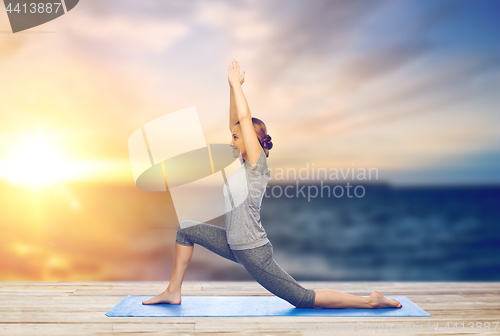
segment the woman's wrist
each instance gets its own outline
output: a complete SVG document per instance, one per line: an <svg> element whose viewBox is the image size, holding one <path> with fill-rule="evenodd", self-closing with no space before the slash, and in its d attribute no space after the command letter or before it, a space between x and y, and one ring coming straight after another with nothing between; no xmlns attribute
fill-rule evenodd
<svg viewBox="0 0 500 336"><path fill-rule="evenodd" d="M236 89L241 88L241 84L240 83L237 83L230 85L231 90L232 90Z"/></svg>

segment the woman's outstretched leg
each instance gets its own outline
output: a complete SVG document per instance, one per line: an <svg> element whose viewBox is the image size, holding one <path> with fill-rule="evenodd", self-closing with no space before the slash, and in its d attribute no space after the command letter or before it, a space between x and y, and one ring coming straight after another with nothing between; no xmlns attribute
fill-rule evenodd
<svg viewBox="0 0 500 336"><path fill-rule="evenodd" d="M246 250L233 250L238 262L243 265L252 277L265 288L275 295L287 301L291 304L298 308L381 308L392 307L397 308L401 307L400 303L396 300L384 298L379 292L375 291L368 297L357 296L332 290L317 290L307 289L302 286L292 277L277 264L273 257L273 249L271 243L266 243L264 246Z"/></svg>
<svg viewBox="0 0 500 336"><path fill-rule="evenodd" d="M192 256L194 249L194 244L200 245L220 256L232 261L237 262L227 242L226 229L210 224L193 221L182 221L178 226L175 246L173 270L170 282L167 288L164 292L153 298L142 303L145 304L155 304L160 303L181 304L181 288L184 276Z"/></svg>
<svg viewBox="0 0 500 336"><path fill-rule="evenodd" d="M402 307L401 303L393 299L386 298L377 291L373 291L369 297L363 297L332 290L328 290L314 290L316 294L314 302L314 308L398 308Z"/></svg>
<svg viewBox="0 0 500 336"><path fill-rule="evenodd" d="M248 272L256 281L270 292L298 308L313 308L315 297L315 291L311 289L307 289L302 286L291 276L277 264L273 257L273 245L269 242L264 245L256 248L241 250L233 250L238 262L243 265Z"/></svg>

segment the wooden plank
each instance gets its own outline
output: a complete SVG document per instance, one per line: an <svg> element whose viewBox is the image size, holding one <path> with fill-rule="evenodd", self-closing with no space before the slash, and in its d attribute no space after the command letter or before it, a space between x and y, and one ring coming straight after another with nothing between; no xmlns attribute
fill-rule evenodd
<svg viewBox="0 0 500 336"><path fill-rule="evenodd" d="M440 327L448 323L500 321L500 283L485 282L481 283L431 282L300 282L305 288L330 289L365 296L376 290L387 296L396 295L404 295L433 316L429 317L402 317L398 318L376 317L355 318L351 317L282 317L275 316L253 317L159 317L145 318L137 317L109 318L103 314L128 295L143 296L153 296L159 294L168 286L168 282L124 282L38 283L2 282L0 286L0 334L13 335L80 335L134 333L185 333L192 335L207 333L230 333L240 335L259 335L263 334L282 335L290 334L290 323L297 323L304 326L314 324L329 323L333 326L339 326L351 321L390 324L394 326L404 324L423 325L439 323ZM183 282L182 296L200 295L205 296L273 296L268 291L256 282L211 282ZM466 328L466 331L447 332L455 334L467 333L472 334L482 334ZM446 334L443 330L431 334ZM405 331L405 335L420 334ZM295 332L291 334L297 335L309 333ZM393 334L384 331L384 335Z"/></svg>
<svg viewBox="0 0 500 336"><path fill-rule="evenodd" d="M139 332L171 333L186 332L192 332L194 329L194 323L179 323L157 324L102 324L82 323L62 324L46 323L42 324L38 323L24 323L22 324L0 324L0 334L3 335L55 335L75 335L112 334Z"/></svg>
<svg viewBox="0 0 500 336"><path fill-rule="evenodd" d="M51 292L64 291L87 290L152 290L163 291L167 288L164 286L99 286L0 286L0 295L4 292L21 291L44 292L53 291ZM201 291L203 287L199 286L182 286L182 291Z"/></svg>
<svg viewBox="0 0 500 336"><path fill-rule="evenodd" d="M163 292L165 290L146 290L136 289L134 290L120 290L108 291L105 295L109 297L112 296L117 297L121 297L123 298L129 295L140 296L155 296ZM78 289L68 294L72 297L85 296L96 296L100 297L104 295L102 290L92 290L90 289L86 290L82 290ZM181 290L181 294L184 296L199 296L201 291L195 290L191 291L187 291Z"/></svg>
<svg viewBox="0 0 500 336"><path fill-rule="evenodd" d="M104 315L105 311L98 312L94 311L83 312L77 311L34 311L32 312L3 312L0 316L0 323L21 323L25 322L38 323L81 323L87 321L94 323L113 323L112 321L116 319L124 319L129 321L149 318L110 318ZM488 319L491 321L498 321L499 315L498 310L457 311L450 311L446 309L444 310L427 310L432 316L431 318L425 317L426 320L433 320L437 319L450 320L473 321L480 319ZM186 319L183 317L172 317L173 320ZM336 319L340 317L320 317L325 320L331 318ZM263 317L266 318L277 319L282 317L276 317ZM311 320L312 318L306 316L306 320ZM254 319L262 317L251 317ZM382 316L381 320L386 320ZM155 319L162 319L162 317ZM351 320L355 318L351 317Z"/></svg>
<svg viewBox="0 0 500 336"><path fill-rule="evenodd" d="M330 335L339 333L350 334L356 334L357 330L360 334L377 332L376 328L370 330L370 324L373 328L377 325L387 327L383 331L379 329L379 333L384 335L388 334L411 335L413 330L416 335L420 328L423 333L429 333L429 326L433 326L437 325L441 333L445 333L444 328L448 321L433 321L429 323L429 321L407 320L391 321L381 320L355 321L351 318L350 320L340 321L315 321L299 322L292 320L286 322L278 321L274 322L261 320L255 320L251 322L229 320L219 321L211 320L197 321L195 325L195 331L212 332L238 332L245 331L257 333L261 333L265 332L274 334L276 332L287 332L296 334L302 331L306 331L309 326L313 332L316 325L316 333ZM465 333L470 334L483 334L478 331L473 331L465 326L465 330L451 331L451 334ZM329 331L334 331L329 333L321 332L319 328L326 325ZM406 325L408 332L403 332ZM489 320L481 320L482 324ZM385 330L393 330L394 333L389 332ZM345 327L344 332L342 332L342 327ZM462 320L456 322L462 323ZM400 330L398 333L398 325ZM430 333L436 334L434 331Z"/></svg>
<svg viewBox="0 0 500 336"><path fill-rule="evenodd" d="M91 300L93 301L82 301L76 300L64 302L58 301L33 301L30 297L29 301L25 299L21 301L11 302L0 302L0 311L5 312L20 312L39 311L43 305L44 310L59 311L91 311L108 310L122 300L106 301L106 302ZM500 302L496 301L486 302L463 302L458 305L456 304L452 305L439 301L434 302L421 302L417 304L426 311L443 311L445 310L450 312L467 310L468 311L484 311L495 310L500 312Z"/></svg>

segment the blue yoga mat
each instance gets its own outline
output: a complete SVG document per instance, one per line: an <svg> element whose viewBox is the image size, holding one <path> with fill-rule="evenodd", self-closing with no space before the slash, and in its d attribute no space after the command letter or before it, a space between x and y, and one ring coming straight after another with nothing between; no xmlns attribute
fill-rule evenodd
<svg viewBox="0 0 500 336"><path fill-rule="evenodd" d="M184 296L180 305L163 304L149 305L143 305L141 302L151 298L151 296L136 296L128 295L104 315L111 317L222 317L245 316L333 316L344 317L348 316L367 317L380 317L431 316L410 300L404 296L385 296L389 298L394 298L402 304L402 308L358 309L323 309L297 308L281 298L273 296Z"/></svg>

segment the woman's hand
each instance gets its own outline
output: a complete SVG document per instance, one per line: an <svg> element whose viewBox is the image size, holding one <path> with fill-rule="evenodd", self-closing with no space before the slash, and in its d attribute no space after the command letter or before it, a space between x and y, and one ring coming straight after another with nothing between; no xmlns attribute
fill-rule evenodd
<svg viewBox="0 0 500 336"><path fill-rule="evenodd" d="M239 64L237 60L233 59L229 65L228 70L228 81L231 88L236 84L239 83L241 86L244 82L244 76L246 72L246 71L241 74L240 73L240 69Z"/></svg>

